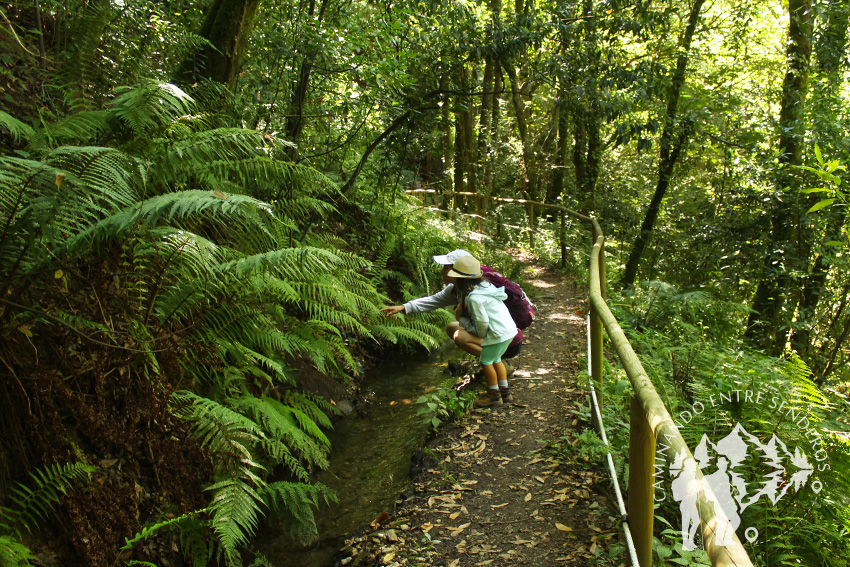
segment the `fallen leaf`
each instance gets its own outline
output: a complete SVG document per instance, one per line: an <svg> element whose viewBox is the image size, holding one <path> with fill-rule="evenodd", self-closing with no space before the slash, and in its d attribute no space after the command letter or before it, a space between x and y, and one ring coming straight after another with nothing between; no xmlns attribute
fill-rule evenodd
<svg viewBox="0 0 850 567"><path fill-rule="evenodd" d="M526 502L528 502L532 499L532 495L529 491L524 498L525 503Z"/></svg>
<svg viewBox="0 0 850 567"><path fill-rule="evenodd" d="M566 532L573 532L572 528L569 527L563 524L557 522L556 521L555 526L558 530Z"/></svg>

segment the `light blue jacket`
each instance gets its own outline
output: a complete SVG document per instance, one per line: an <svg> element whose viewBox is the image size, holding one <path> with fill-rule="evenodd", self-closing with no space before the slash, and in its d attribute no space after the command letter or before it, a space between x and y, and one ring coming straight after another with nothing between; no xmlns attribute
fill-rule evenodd
<svg viewBox="0 0 850 567"><path fill-rule="evenodd" d="M504 301L507 297L503 287L497 287L486 281L482 281L471 290L465 299L465 306L471 317L461 317L459 322L467 331L482 338L482 346L499 343L512 339L517 333L517 328Z"/></svg>

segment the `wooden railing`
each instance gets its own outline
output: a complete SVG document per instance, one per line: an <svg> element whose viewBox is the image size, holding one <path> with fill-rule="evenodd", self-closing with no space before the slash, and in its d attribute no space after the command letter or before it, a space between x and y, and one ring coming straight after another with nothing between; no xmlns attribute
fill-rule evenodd
<svg viewBox="0 0 850 567"><path fill-rule="evenodd" d="M606 278L604 244L604 235L596 219L576 212L562 206L517 199L486 197L491 201L524 205L529 219L530 242L533 246L534 208L559 211L560 219L561 264L565 263L565 216L572 217L588 224L593 239L590 257L589 298L591 308L589 338L590 366L591 378L595 384L597 408L593 415L602 415L602 397L604 342L604 328L633 389L630 416L628 511L627 527L631 534L640 567L650 567L652 563L652 547L656 476L656 449L658 439L663 440L664 464L668 466L676 455L684 452L685 456L696 461L620 326L606 303ZM719 517L712 502L712 491L698 466L695 478L706 498L700 499L698 506L702 539L712 565L716 567L752 567L752 562L737 536L730 545L716 545L714 535L720 522L729 521L721 513ZM471 193L442 193L443 196L477 197L478 219L483 217L481 196ZM433 193L433 190L414 190L409 193ZM594 426L600 429L603 425L594 417Z"/></svg>

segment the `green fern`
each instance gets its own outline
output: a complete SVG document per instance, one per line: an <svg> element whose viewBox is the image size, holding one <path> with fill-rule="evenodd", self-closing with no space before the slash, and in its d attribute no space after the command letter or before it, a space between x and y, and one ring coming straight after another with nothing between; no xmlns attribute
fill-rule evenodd
<svg viewBox="0 0 850 567"><path fill-rule="evenodd" d="M330 425L322 409L324 405L298 393L287 395L283 402L268 398L239 397L231 400L234 409L186 391L173 393L174 410L177 415L192 422L194 434L204 448L214 455L216 481L206 489L214 494L209 509L212 516L211 525L222 548L223 557L228 564L236 564L239 549L247 544L256 532L260 517L267 507L283 506L296 520L295 533L305 536L316 533L311 507L319 506L320 496L326 503L333 493L321 485L306 484L309 477L306 466L327 466L328 440L316 424ZM276 483L269 485L264 478L266 471L280 463L286 464L289 472L301 479L302 483ZM256 416L252 420L241 412Z"/></svg>
<svg viewBox="0 0 850 567"><path fill-rule="evenodd" d="M32 534L38 522L46 521L52 508L67 491L79 482L87 482L90 478L91 473L95 472L98 468L82 463L70 463L63 465L55 465L49 466L45 469L38 469L30 473L33 484L32 488L20 483L12 489L9 499L13 505L6 509L6 515L12 525L20 525Z"/></svg>
<svg viewBox="0 0 850 567"><path fill-rule="evenodd" d="M173 413L191 422L193 433L214 464L210 482L211 504L205 515L158 527L156 523L139 537L156 537L156 530L175 527L199 556L206 554L194 538L196 521L215 532L225 559L236 564L239 550L255 532L258 519L270 505L280 505L293 514L295 532L306 539L315 534L312 511L332 496L328 488L308 484L310 471L328 465L328 403L297 392L297 368L309 365L342 381L357 373L360 340L438 346L445 313L428 314L406 325L398 319L387 320L379 313L387 298L378 291L375 266L351 251L346 241L312 230L316 223L338 214L335 186L325 175L304 165L282 160L284 145L275 140L274 148L260 132L222 127L224 121L202 107L204 91L193 91L192 98L173 86L152 82L119 90L97 110L80 112L40 129L29 137L29 159L0 156L0 294L5 303L1 330L5 337L25 322L38 321L43 337L53 326L72 327L86 344L141 351L135 361L141 375L160 381L159 365L179 360L182 376L168 376L178 390L173 399ZM105 295L122 309L109 310L109 324L85 302L41 301L43 290L59 286L53 279L59 269L72 286L104 285ZM269 485L266 478L276 467L298 483ZM407 248L428 264L410 239ZM87 108L99 108L76 91ZM385 249L377 260L384 265L390 254ZM206 397L179 388L198 388ZM15 345L0 346L5 357Z"/></svg>
<svg viewBox="0 0 850 567"><path fill-rule="evenodd" d="M6 131L11 135L14 142L17 143L27 140L34 136L34 131L31 127L16 119L4 111L0 110L0 131Z"/></svg>
<svg viewBox="0 0 850 567"><path fill-rule="evenodd" d="M11 535L0 535L0 567L26 567L31 565L30 561L36 560L30 549Z"/></svg>

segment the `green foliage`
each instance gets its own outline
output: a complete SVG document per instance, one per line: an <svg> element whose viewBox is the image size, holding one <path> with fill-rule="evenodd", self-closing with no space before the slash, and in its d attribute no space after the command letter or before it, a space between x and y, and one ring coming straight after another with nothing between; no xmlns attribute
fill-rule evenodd
<svg viewBox="0 0 850 567"><path fill-rule="evenodd" d="M9 535L0 535L0 567L28 567L35 558L32 554L31 550L24 545L14 537Z"/></svg>
<svg viewBox="0 0 850 567"><path fill-rule="evenodd" d="M712 565L710 560L706 551L702 549L697 549L692 551L684 549L681 540L681 530L672 529L671 524L661 517L656 514L656 519L671 527L663 529L660 534L660 538L654 536L652 544L654 555L657 559L657 564L664 565L684 565L688 566L693 565L708 567Z"/></svg>
<svg viewBox="0 0 850 567"><path fill-rule="evenodd" d="M593 429L585 429L578 434L562 436L557 440L548 442L544 450L562 463L576 463L593 466L605 466L605 457L610 451Z"/></svg>
<svg viewBox="0 0 850 567"><path fill-rule="evenodd" d="M273 399L246 396L230 401L234 409L186 391L174 393L175 414L193 423L194 434L204 449L211 455L215 469L213 484L206 489L214 495L208 510L212 517L210 522L227 564L238 564L239 549L246 546L258 528L260 517L266 508L286 510L295 520L292 534L302 541L308 542L317 536L312 509L336 499L334 493L321 484L309 484L309 466L326 467L329 444L316 422L328 426L329 422L320 407L306 396L291 394L285 398L286 404ZM266 473L278 464L286 464L287 473L294 475L300 482L282 482L268 483L265 479Z"/></svg>
<svg viewBox="0 0 850 567"><path fill-rule="evenodd" d="M28 486L21 483L14 487L8 497L12 505L5 509L5 516L12 526L20 526L33 534L38 523L46 521L53 507L67 491L78 483L90 481L90 475L98 469L84 463L68 463L64 465L53 465L43 469L37 469L31 473L32 486Z"/></svg>
<svg viewBox="0 0 850 567"><path fill-rule="evenodd" d="M347 249L344 243L312 230L337 212L329 180L314 169L286 161L277 148L287 147L255 131L220 127L220 122L174 85L150 83L118 90L104 110L80 112L35 132L25 155L0 156L0 285L2 334L31 339L31 329L69 329L92 345L138 353L133 363L140 374L156 381L163 365L179 359L179 371L168 377L176 388L173 412L192 423L198 442L213 462L210 505L193 517L151 522L128 545L176 527L193 560L210 555L196 537L205 527L215 534L223 558L232 565L256 531L260 517L271 507L291 516L293 535L305 542L316 537L313 509L334 499L328 488L308 482L311 470L327 466L330 404L298 391L298 367L306 364L341 380L357 373L364 341L435 347L443 333L439 314L408 323L397 318L387 319L378 311L388 300L378 289L393 245L387 244L375 265ZM100 272L111 287L98 292L117 299L110 323L103 324L99 310L90 312L73 302L42 300L44 292L86 294ZM265 480L278 466L291 482Z"/></svg>
<svg viewBox="0 0 850 567"><path fill-rule="evenodd" d="M4 130L11 135L15 143L19 143L23 140L27 140L33 136L34 132L32 128L24 123L14 118L4 111L0 111L0 131Z"/></svg>
<svg viewBox="0 0 850 567"><path fill-rule="evenodd" d="M454 376L443 381L434 392L420 397L415 403L421 404L417 412L435 432L442 423L453 421L465 415L470 408L474 399L474 393L466 388L460 391L455 388L457 380Z"/></svg>
<svg viewBox="0 0 850 567"><path fill-rule="evenodd" d="M30 561L35 559L28 547L21 542L21 527L31 534L36 533L38 524L46 522L51 512L60 499L76 486L90 481L91 474L99 469L83 463L68 463L64 465L57 464L31 472L31 484L19 483L12 488L7 498L9 502L3 506L3 519L0 523L0 567L24 567L30 565Z"/></svg>
<svg viewBox="0 0 850 567"><path fill-rule="evenodd" d="M620 309L625 304L632 310L617 317L634 325L626 331L653 383L692 450L699 444L703 435L728 430L738 422L750 433L765 441L776 434L790 450L801 449L818 472L818 479L827 489L819 491L790 491L777 507L754 504L745 511L742 524L757 522L761 530L771 534L753 543L749 553L755 561L766 556L783 564L843 565L843 553L822 554L820 541L835 541L833 550L846 547L847 524L842 518L850 501L847 443L842 434L835 434L845 426L835 410L835 392L826 392L817 386L807 365L794 352L781 360L749 350L726 331L731 325L728 317L736 318L732 309L718 309L708 295L684 295L659 281L640 289L624 303L611 300ZM654 546L658 559L666 564L705 563L705 559L681 550L681 534L676 521L671 526L665 518L679 518L680 510L668 501L657 508L657 518L669 526ZM628 414L628 407L617 393L606 390L607 405L617 406L624 419ZM748 402L745 395L723 397L718 394L736 391L763 394L762 403ZM606 388L616 388L618 371L606 372ZM614 436L614 447L625 447L626 439ZM757 482L764 471L746 470ZM693 410L698 401L708 410L700 412ZM721 332L713 332L716 322Z"/></svg>

